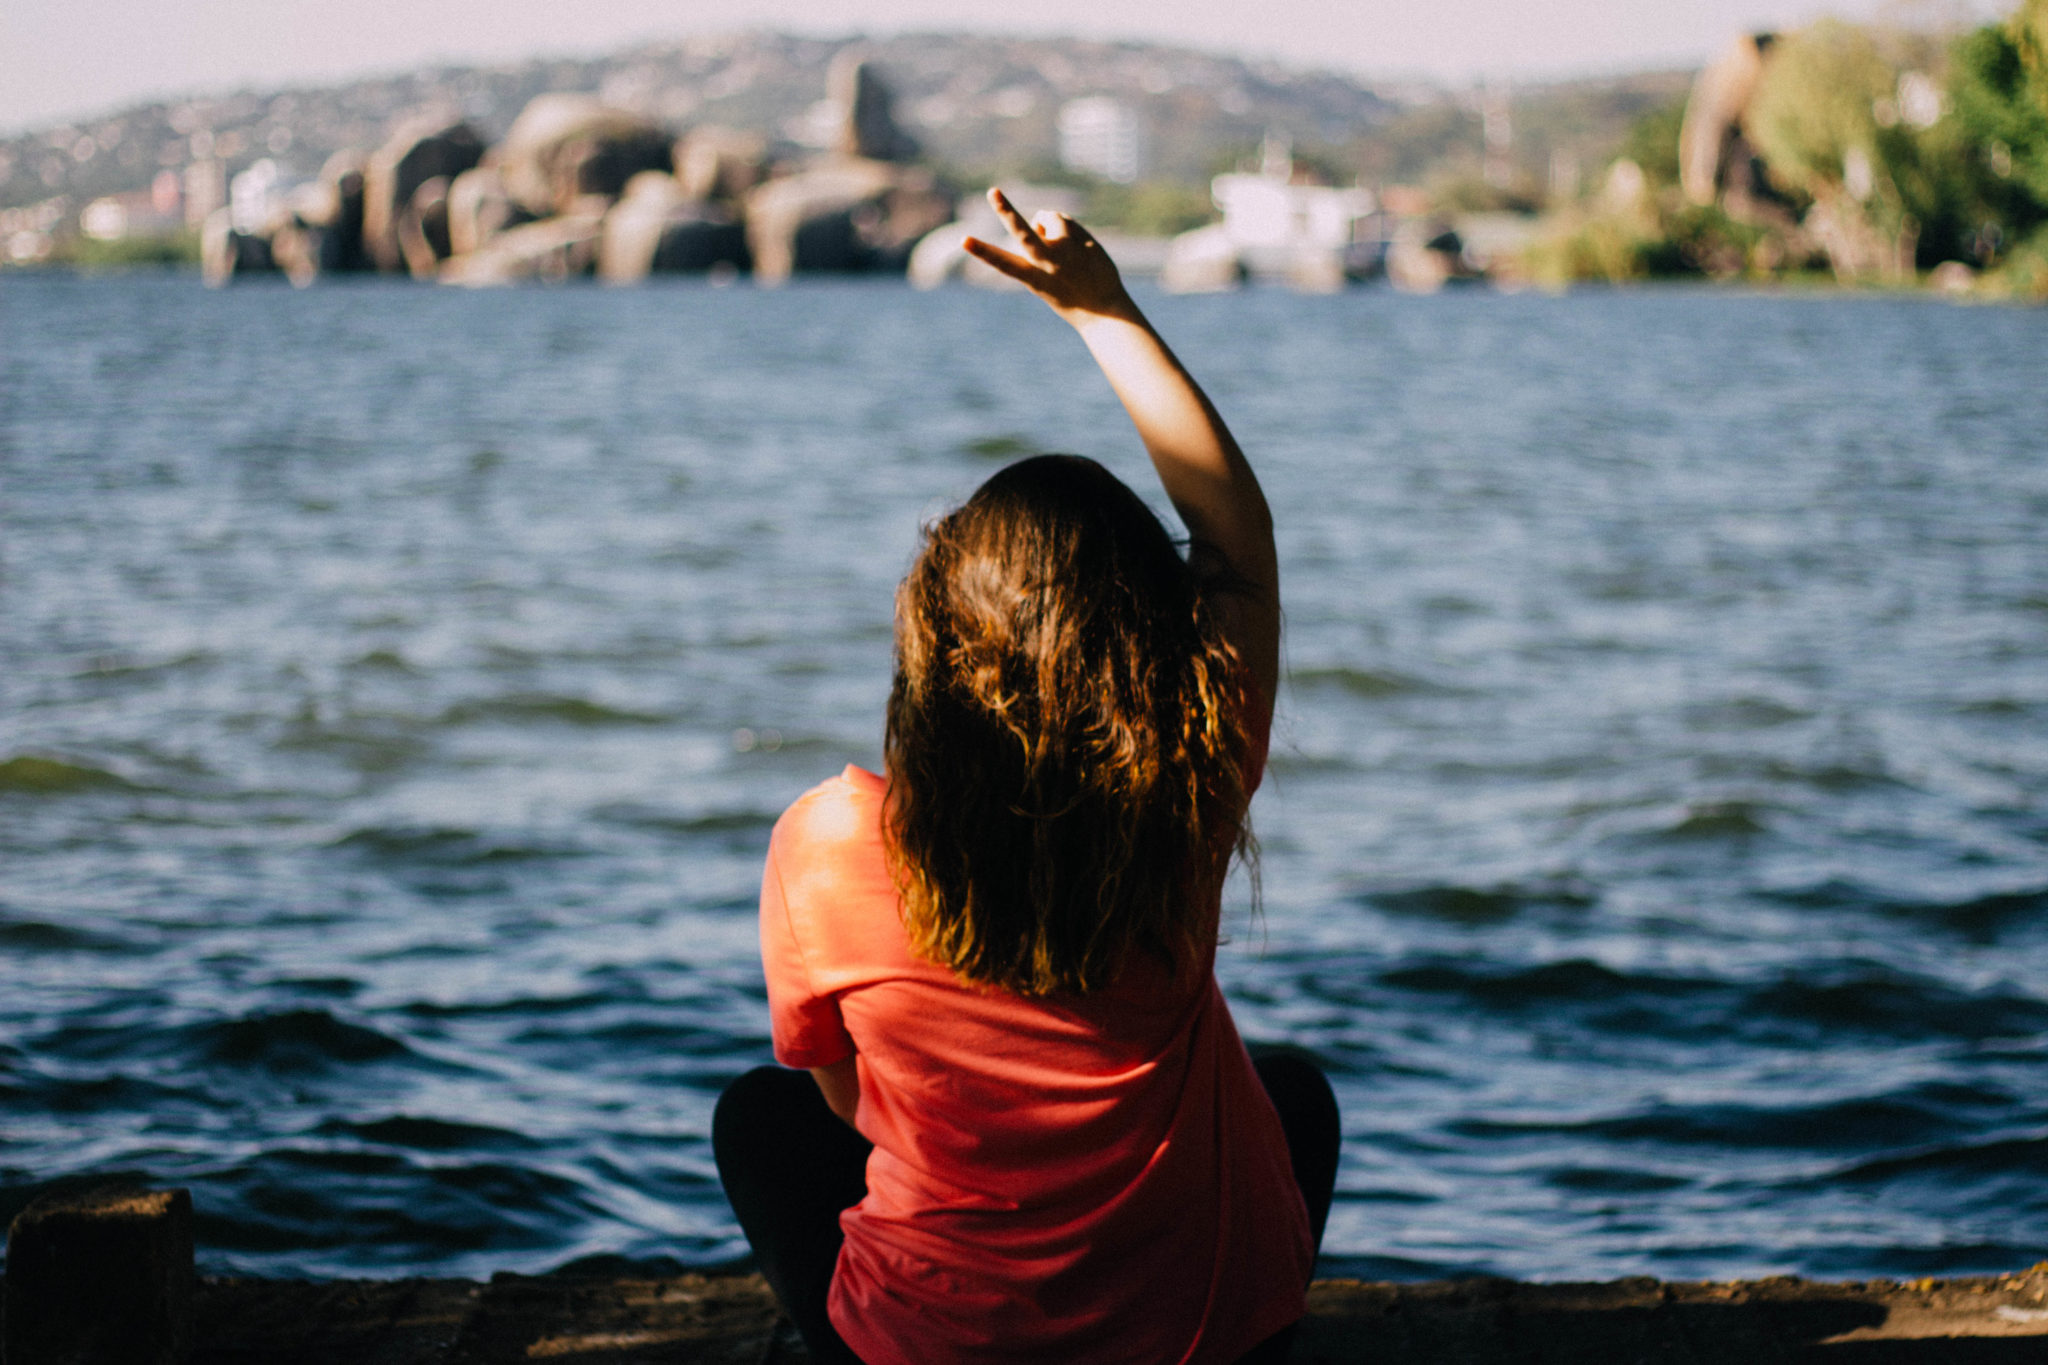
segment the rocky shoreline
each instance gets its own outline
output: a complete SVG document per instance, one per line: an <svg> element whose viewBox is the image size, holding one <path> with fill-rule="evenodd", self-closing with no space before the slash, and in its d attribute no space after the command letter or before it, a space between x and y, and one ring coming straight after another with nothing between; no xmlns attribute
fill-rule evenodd
<svg viewBox="0 0 2048 1365"><path fill-rule="evenodd" d="M11 1226L0 1316L0 1359L9 1365L108 1362L136 1365L499 1365L540 1359L570 1365L790 1365L810 1357L760 1276L741 1272L660 1274L596 1262L539 1277L502 1273L485 1283L459 1279L301 1281L196 1276L189 1192L108 1185L53 1192L27 1207ZM1314 1284L1293 1357L1297 1365L1541 1364L1632 1365L1636 1362L1845 1362L1849 1365L2017 1365L2048 1360L2048 1261L2020 1273L1939 1280L1826 1283L1786 1277L1739 1283L1665 1282L1645 1277L1604 1283L1534 1284L1488 1278L1403 1284L1324 1279Z"/></svg>
<svg viewBox="0 0 2048 1365"><path fill-rule="evenodd" d="M1997 1365L2048 1360L2048 1264L2014 1275L1910 1282L1827 1283L1785 1278L1742 1283L1668 1283L1646 1278L1599 1284L1535 1284L1490 1280L1392 1284L1326 1279L1311 1287L1311 1310L1292 1356L1297 1365L1523 1362L1842 1362L1846 1365ZM539 1359L569 1365L647 1365L694 1361L707 1365L784 1365L810 1359L758 1275L733 1274L650 1279L496 1276L487 1284L456 1280L306 1282L210 1278L199 1285L191 1365L244 1365L291 1360L299 1365L487 1365Z"/></svg>

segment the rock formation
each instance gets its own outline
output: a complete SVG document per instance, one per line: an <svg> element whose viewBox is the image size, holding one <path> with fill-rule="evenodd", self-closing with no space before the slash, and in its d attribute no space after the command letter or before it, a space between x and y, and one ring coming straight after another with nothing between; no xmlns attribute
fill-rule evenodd
<svg viewBox="0 0 2048 1365"><path fill-rule="evenodd" d="M375 268L365 248L363 233L364 185L361 158L345 152L331 157L316 181L293 190L285 206L264 228L273 261L296 286L307 286L325 274L355 272Z"/></svg>
<svg viewBox="0 0 2048 1365"><path fill-rule="evenodd" d="M438 278L444 282L470 286L499 285L533 280L556 282L590 275L594 269L607 205L600 201L557 216L506 229L489 239L475 252L450 258L440 269Z"/></svg>
<svg viewBox="0 0 2048 1365"><path fill-rule="evenodd" d="M893 117L891 92L868 63L854 51L840 52L829 68L827 98L841 111L842 125L834 150L843 156L874 160L907 162L918 156L918 143L897 125Z"/></svg>
<svg viewBox="0 0 2048 1365"><path fill-rule="evenodd" d="M208 285L217 287L242 277L277 273L270 237L238 231L233 225L232 212L227 206L215 210L207 219L201 231L201 264L203 277Z"/></svg>
<svg viewBox="0 0 2048 1365"><path fill-rule="evenodd" d="M770 180L753 191L746 200L747 236L757 280L773 285L798 272L861 272L884 269L903 270L918 239L952 218L952 199L929 172L874 160L847 158L829 161L793 175Z"/></svg>
<svg viewBox="0 0 2048 1365"><path fill-rule="evenodd" d="M344 151L331 156L321 171L320 183L328 188L332 198L331 214L323 225L317 267L321 273L350 273L373 268L364 233L366 182L363 161L358 155Z"/></svg>
<svg viewBox="0 0 2048 1365"><path fill-rule="evenodd" d="M370 159L365 167L363 234L370 255L379 269L396 272L408 265L399 237L400 219L412 205L420 185L436 178L451 179L479 163L485 146L470 125L429 114L405 122Z"/></svg>
<svg viewBox="0 0 2048 1365"><path fill-rule="evenodd" d="M689 195L676 178L652 170L633 177L620 201L605 215L598 253L597 274L609 283L635 283L653 273L700 273L723 267L736 272L748 265L745 229L729 209Z"/></svg>
<svg viewBox="0 0 2048 1365"><path fill-rule="evenodd" d="M554 93L538 96L525 107L492 155L510 199L535 217L568 212L574 202L586 195L618 196L634 175L646 170L672 170L672 135L637 115L610 108L588 95Z"/></svg>
<svg viewBox="0 0 2048 1365"><path fill-rule="evenodd" d="M438 176L422 182L417 188L397 224L397 233L402 257L409 272L416 279L431 280L439 274L440 263L451 255L449 225L449 178Z"/></svg>
<svg viewBox="0 0 2048 1365"><path fill-rule="evenodd" d="M768 151L765 137L711 124L690 130L674 147L675 175L688 199L737 204L768 175Z"/></svg>
<svg viewBox="0 0 2048 1365"><path fill-rule="evenodd" d="M1713 205L1726 194L1737 201L1729 207L1739 215L1746 201L1755 199L1762 182L1756 171L1755 153L1743 131L1743 121L1758 90L1774 36L1768 33L1741 36L1698 75L1688 100L1681 129L1679 152L1681 185L1688 199L1699 205Z"/></svg>
<svg viewBox="0 0 2048 1365"><path fill-rule="evenodd" d="M892 120L888 88L858 56L844 55L832 68L828 82L841 124L835 150L804 160L773 160L765 136L714 126L698 127L680 139L648 120L584 94L548 93L530 100L499 144L487 150L468 124L426 113L405 120L376 152L360 163L339 157L261 232L238 232L226 215L208 228L204 254L209 283L282 267L298 284L328 272L367 267L467 285L599 275L610 281L635 281L653 273L752 269L769 284L801 271L902 271L917 241L953 217L952 196L927 168L905 164L917 146Z"/></svg>
<svg viewBox="0 0 2048 1365"><path fill-rule="evenodd" d="M454 177L446 194L450 251L456 255L473 253L498 232L533 220L534 216L512 200L505 188L501 174L495 166L483 164Z"/></svg>

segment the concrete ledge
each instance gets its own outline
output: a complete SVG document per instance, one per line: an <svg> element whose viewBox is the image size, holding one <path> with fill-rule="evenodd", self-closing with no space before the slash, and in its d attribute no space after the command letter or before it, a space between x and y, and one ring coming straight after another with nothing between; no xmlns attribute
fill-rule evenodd
<svg viewBox="0 0 2048 1365"><path fill-rule="evenodd" d="M1788 1279L1726 1284L1625 1280L1602 1284L1529 1285L1504 1280L1387 1284L1318 1281L1292 1360L1299 1365L1636 1365L1640 1362L1843 1365L2039 1365L2048 1359L2048 1262L2024 1273L1941 1281L1830 1283ZM499 1276L486 1285L454 1280L303 1282L211 1278L200 1284L192 1365L500 1365L536 1361L568 1365L791 1365L809 1359L757 1275L686 1275L663 1279Z"/></svg>
<svg viewBox="0 0 2048 1365"><path fill-rule="evenodd" d="M50 1193L32 1203L15 1218L9 1230L0 1354L11 1365L178 1365L190 1347L194 1296L192 1206L187 1190L149 1191L132 1186L110 1185Z"/></svg>

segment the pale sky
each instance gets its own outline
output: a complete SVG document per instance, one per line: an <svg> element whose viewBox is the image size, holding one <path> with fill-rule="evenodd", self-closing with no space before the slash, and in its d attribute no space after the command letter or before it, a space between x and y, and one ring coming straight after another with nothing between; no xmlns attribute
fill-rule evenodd
<svg viewBox="0 0 2048 1365"><path fill-rule="evenodd" d="M910 30L959 30L1147 39L1372 76L1423 75L1460 83L1481 75L1552 76L1695 64L1745 28L1787 27L1827 11L1861 19L1886 14L1920 20L2010 10L2018 0L1404 0L1053 0L999 5L959 0L541 0L0 0L0 130L17 130L169 95L320 82L434 62L499 62L544 55L600 53L635 41L764 26L825 35Z"/></svg>

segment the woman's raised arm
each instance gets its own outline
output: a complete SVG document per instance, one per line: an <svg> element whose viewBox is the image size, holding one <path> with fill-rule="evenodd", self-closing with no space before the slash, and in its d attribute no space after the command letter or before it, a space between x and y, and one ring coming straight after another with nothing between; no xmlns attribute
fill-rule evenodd
<svg viewBox="0 0 2048 1365"><path fill-rule="evenodd" d="M1216 409L1131 300L1109 255L1081 225L1063 215L1041 214L1036 224L1025 220L996 188L988 197L1013 238L1014 251L969 237L965 249L988 265L1029 287L1079 332L1133 421L1168 496L1190 533L1194 556L1216 556L1239 590L1220 593L1218 603L1225 630L1261 687L1264 704L1270 707L1278 682L1280 619L1277 560L1270 511L1255 475Z"/></svg>

